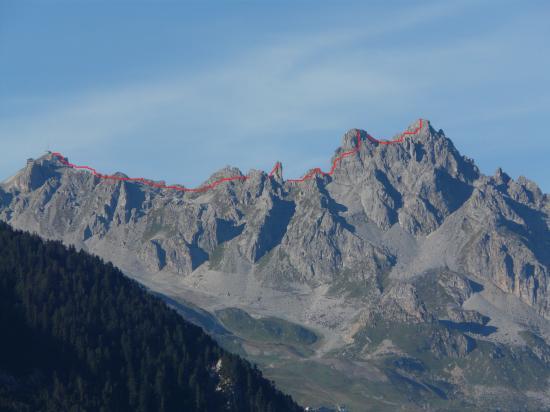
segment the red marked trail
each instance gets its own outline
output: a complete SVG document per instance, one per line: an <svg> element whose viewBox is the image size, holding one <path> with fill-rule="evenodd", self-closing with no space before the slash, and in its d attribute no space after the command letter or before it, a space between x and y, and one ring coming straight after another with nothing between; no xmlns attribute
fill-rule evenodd
<svg viewBox="0 0 550 412"><path fill-rule="evenodd" d="M139 182L154 187L164 189L169 189L186 192L203 192L214 188L220 184L226 182L238 180L247 180L249 176L240 176L224 177L209 184L201 186L197 188L188 188L176 185L167 185L160 183L156 183L150 180L143 178L138 178L124 177L113 175L108 175L97 172L94 168L88 166L78 165L68 162L64 156L58 152L53 152L52 155L58 158L61 163L70 168L86 170L98 178L109 180ZM319 168L314 168L300 179L288 179L287 182L302 182L311 179L316 175L331 176L343 159L356 153L360 150L361 144L360 132L357 130L357 139L356 146L351 150L343 153L334 159L331 168L328 172L324 172ZM367 138L372 142L384 145L403 143L406 137L418 134L423 125L423 120L419 119L418 127L412 131L403 132L400 137L394 140L379 140L367 134ZM274 175L281 166L278 161L269 174L270 177Z"/></svg>

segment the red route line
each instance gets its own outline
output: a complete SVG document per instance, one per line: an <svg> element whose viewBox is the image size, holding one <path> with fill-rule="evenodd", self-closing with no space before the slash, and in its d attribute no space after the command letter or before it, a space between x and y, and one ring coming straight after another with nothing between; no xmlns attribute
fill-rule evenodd
<svg viewBox="0 0 550 412"><path fill-rule="evenodd" d="M143 178L136 178L124 177L113 175L107 175L97 172L93 167L78 165L71 163L59 152L53 152L52 155L58 158L61 163L70 168L87 170L93 175L99 178L118 181L126 181L137 182L154 187L164 189L169 189L186 192L202 192L214 188L220 184L226 182L239 180L243 181L248 179L248 176L239 176L225 177L206 185L201 186L197 188L188 188L177 185L167 185L160 183L156 183L150 180ZM325 176L332 176L340 162L345 158L353 155L359 151L361 146L361 141L360 132L357 130L357 142L355 147L351 150L343 153L334 159L331 168L328 172L324 172L319 168L314 168L301 178L297 179L288 179L287 182L295 183L309 180L318 174ZM366 136L371 142L383 145L387 145L399 143L403 143L406 137L415 135L420 131L423 126L423 120L419 118L419 123L418 127L411 131L406 131L401 134L400 137L394 140L379 140L368 134ZM281 168L281 163L277 162L271 171L268 176L271 177Z"/></svg>

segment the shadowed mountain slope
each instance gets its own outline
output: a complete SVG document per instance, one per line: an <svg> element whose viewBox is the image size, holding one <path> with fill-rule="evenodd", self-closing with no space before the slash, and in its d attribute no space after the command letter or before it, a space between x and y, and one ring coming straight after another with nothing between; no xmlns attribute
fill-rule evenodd
<svg viewBox="0 0 550 412"><path fill-rule="evenodd" d="M0 344L0 409L4 411L57 411L61 410L126 411L297 411L302 410L288 397L279 392L249 363L225 352L199 328L190 324L111 265L85 253L66 248L58 242L45 242L35 236L13 231L4 223L0 223L0 326L2 333Z"/></svg>

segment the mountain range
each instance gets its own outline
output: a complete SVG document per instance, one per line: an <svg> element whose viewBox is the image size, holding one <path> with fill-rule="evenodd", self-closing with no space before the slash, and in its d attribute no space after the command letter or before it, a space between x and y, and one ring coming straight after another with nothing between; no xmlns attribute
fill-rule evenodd
<svg viewBox="0 0 550 412"><path fill-rule="evenodd" d="M344 404L352 411L375 410L548 410L550 406L550 197L524 176L514 180L499 168L492 177L482 174L473 161L459 153L451 140L427 121L411 123L408 136L401 143L388 145L373 141L365 130L352 129L344 135L332 161L351 151L355 153L340 160L332 175L309 171L312 178L301 182L285 180L280 172L269 174L254 169L246 174L229 166L213 174L204 185L228 176L246 176L197 193L158 188L138 182L105 179L72 167L51 153L27 161L26 167L0 185L0 219L14 227L88 251L110 261L214 337L222 346L257 363L264 374L303 405L335 407Z"/></svg>

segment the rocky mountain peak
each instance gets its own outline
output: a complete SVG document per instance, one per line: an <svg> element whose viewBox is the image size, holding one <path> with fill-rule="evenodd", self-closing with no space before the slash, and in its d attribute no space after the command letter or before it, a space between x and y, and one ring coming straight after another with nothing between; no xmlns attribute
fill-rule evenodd
<svg viewBox="0 0 550 412"><path fill-rule="evenodd" d="M479 177L479 171L472 160L461 155L455 147L451 139L447 138L442 130L436 131L428 120L421 119L412 123L402 132L386 140L378 140L370 135L367 131L358 129L351 129L343 135L341 147L336 151L333 160L345 152L356 149L358 144L357 136L359 132L360 140L358 153L363 163L372 162L379 168L388 172L392 167L401 172L411 168L410 173L415 173L420 165L424 170L431 169L444 169L452 176L464 181L473 181Z"/></svg>
<svg viewBox="0 0 550 412"><path fill-rule="evenodd" d="M22 192L30 192L39 188L49 179L58 175L56 169L59 164L52 155L48 153L36 159L29 158L24 168L19 171L16 175L4 183L4 185L11 187Z"/></svg>
<svg viewBox="0 0 550 412"><path fill-rule="evenodd" d="M204 184L208 184L220 179L228 177L237 176L244 176L242 172L239 168L228 165L224 167L215 172L206 180Z"/></svg>
<svg viewBox="0 0 550 412"><path fill-rule="evenodd" d="M354 128L347 131L343 136L341 140L340 151L349 151L355 149L357 146L357 133L359 132L361 136L362 143L364 139L366 132L363 130Z"/></svg>

